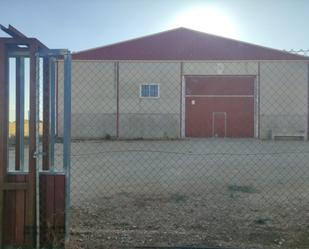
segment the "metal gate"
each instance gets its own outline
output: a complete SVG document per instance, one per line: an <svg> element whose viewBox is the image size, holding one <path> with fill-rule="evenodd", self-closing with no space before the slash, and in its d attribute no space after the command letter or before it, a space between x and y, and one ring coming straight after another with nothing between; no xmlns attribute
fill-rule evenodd
<svg viewBox="0 0 309 249"><path fill-rule="evenodd" d="M1 248L24 247L31 248L64 247L68 223L68 210L70 203L69 195L70 189L70 112L71 56L68 50L58 50L49 49L35 38L29 38L11 26L7 28L1 26L2 30L12 37L10 38L0 38L0 113L1 117L0 126L0 235ZM57 60L64 60L63 72L64 84L60 86L56 84ZM57 113L57 108L63 108L63 126L65 131L61 137L57 137L57 127L59 123ZM55 93L61 89L64 93L63 106L59 106Z"/></svg>

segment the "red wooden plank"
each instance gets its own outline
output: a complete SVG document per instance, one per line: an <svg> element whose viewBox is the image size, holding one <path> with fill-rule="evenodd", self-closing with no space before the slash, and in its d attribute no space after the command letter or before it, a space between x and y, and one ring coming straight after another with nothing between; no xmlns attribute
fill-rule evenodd
<svg viewBox="0 0 309 249"><path fill-rule="evenodd" d="M8 191L6 191L4 192L3 203L4 203L3 210L4 215L3 216L3 226L4 230L3 237L3 245L7 245L11 244L12 239L11 226L12 225L11 220L11 214L9 202L9 196L10 196Z"/></svg>
<svg viewBox="0 0 309 249"><path fill-rule="evenodd" d="M14 190L12 191L7 191L9 204L8 202L9 207L10 225L10 232L11 242L14 246L16 244L15 241L15 236L16 218L16 191ZM16 177L14 176L9 176L8 179L9 182L16 182Z"/></svg>
<svg viewBox="0 0 309 249"><path fill-rule="evenodd" d="M16 224L15 226L16 216L15 218L16 211L15 207L16 205L15 201L16 199L16 195L14 190L9 190L11 191L5 191L4 212L4 228L5 226L4 243L7 245L15 245L15 230ZM7 178L8 182L15 182L15 176L8 176Z"/></svg>
<svg viewBox="0 0 309 249"><path fill-rule="evenodd" d="M40 178L40 234L40 244L41 246L45 246L44 242L46 241L47 228L46 227L46 200L47 202L46 193L46 179L47 179L45 175L41 175Z"/></svg>
<svg viewBox="0 0 309 249"><path fill-rule="evenodd" d="M54 220L55 202L55 176L51 175L47 176L46 177L46 202L45 206L46 220L47 223L53 226L54 224Z"/></svg>
<svg viewBox="0 0 309 249"><path fill-rule="evenodd" d="M61 175L43 175L40 177L41 181L41 208L41 229L42 235L41 240L41 244L47 247L53 245L53 246L58 245L63 243L64 239L64 228L65 216L64 212L65 208L65 176Z"/></svg>
<svg viewBox="0 0 309 249"><path fill-rule="evenodd" d="M10 190L5 192L5 206L4 225L5 229L4 244L7 245L13 245L20 246L24 244L25 222L25 190ZM11 183L17 182L21 183L25 182L26 177L24 175L16 176L8 176L7 180Z"/></svg>
<svg viewBox="0 0 309 249"><path fill-rule="evenodd" d="M64 237L65 217L65 176L63 175L55 175L55 218L54 222L55 226L55 234L57 235L57 239L60 244L64 243Z"/></svg>
<svg viewBox="0 0 309 249"><path fill-rule="evenodd" d="M26 195L25 190L17 190L16 193L16 218L15 237L15 241L17 245L22 245L24 244L25 236L24 238L25 230L25 207ZM16 176L16 182L25 182L25 176L19 175L21 176Z"/></svg>
<svg viewBox="0 0 309 249"><path fill-rule="evenodd" d="M40 179L41 183L41 229L42 233L41 240L41 245L48 246L52 241L51 235L53 234L54 224L54 211L55 201L54 184L55 186L54 180L54 176L52 175L41 175Z"/></svg>

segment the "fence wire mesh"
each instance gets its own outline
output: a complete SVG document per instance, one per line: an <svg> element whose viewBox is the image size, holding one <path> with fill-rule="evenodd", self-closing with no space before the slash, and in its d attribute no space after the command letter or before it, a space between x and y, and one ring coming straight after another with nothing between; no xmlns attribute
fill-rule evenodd
<svg viewBox="0 0 309 249"><path fill-rule="evenodd" d="M291 49L293 50L289 50L288 52L297 54L305 56L308 56L309 54L309 49L297 49L299 50L295 49Z"/></svg>
<svg viewBox="0 0 309 249"><path fill-rule="evenodd" d="M72 201L70 239L72 248L96 248L177 247L290 248L309 248L309 180L308 109L308 61L260 61L186 62L147 62L77 61L72 62L72 116L71 197ZM63 91L59 87L57 105L58 117L57 134L60 139L63 132ZM63 61L58 61L58 84L63 86ZM59 148L56 156L62 156Z"/></svg>

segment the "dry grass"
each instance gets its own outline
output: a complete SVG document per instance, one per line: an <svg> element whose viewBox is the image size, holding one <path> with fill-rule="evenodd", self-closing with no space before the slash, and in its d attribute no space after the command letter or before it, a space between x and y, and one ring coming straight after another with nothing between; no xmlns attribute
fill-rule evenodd
<svg viewBox="0 0 309 249"><path fill-rule="evenodd" d="M16 123L14 120L13 122L9 122L9 137L14 137L16 134ZM29 136L29 120L25 120L24 123L24 136L27 137ZM39 133L42 134L43 132L43 123L44 122L40 121L39 128Z"/></svg>

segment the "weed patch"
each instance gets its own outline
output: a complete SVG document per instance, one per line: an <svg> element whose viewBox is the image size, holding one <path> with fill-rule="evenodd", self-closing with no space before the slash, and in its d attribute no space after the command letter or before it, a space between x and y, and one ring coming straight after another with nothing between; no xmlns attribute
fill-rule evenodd
<svg viewBox="0 0 309 249"><path fill-rule="evenodd" d="M232 184L234 185L228 185L228 190L229 192L233 192L250 193L257 193L257 190L254 186L250 185L238 185Z"/></svg>

